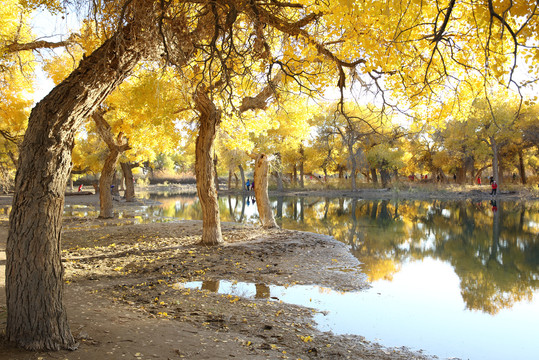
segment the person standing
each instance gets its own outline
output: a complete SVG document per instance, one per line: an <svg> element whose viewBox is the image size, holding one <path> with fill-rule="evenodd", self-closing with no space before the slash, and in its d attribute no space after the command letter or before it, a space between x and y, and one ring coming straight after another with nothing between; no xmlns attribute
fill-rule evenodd
<svg viewBox="0 0 539 360"><path fill-rule="evenodd" d="M497 193L497 189L498 185L496 181L493 179L491 183L491 190L492 188L490 195L496 195Z"/></svg>

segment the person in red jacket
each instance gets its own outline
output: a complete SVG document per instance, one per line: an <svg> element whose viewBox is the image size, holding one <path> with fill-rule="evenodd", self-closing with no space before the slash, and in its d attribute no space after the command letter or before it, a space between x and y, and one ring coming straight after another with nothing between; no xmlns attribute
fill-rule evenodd
<svg viewBox="0 0 539 360"><path fill-rule="evenodd" d="M497 191L498 184L497 183L494 179L491 184L492 191L491 191L490 195L496 195Z"/></svg>

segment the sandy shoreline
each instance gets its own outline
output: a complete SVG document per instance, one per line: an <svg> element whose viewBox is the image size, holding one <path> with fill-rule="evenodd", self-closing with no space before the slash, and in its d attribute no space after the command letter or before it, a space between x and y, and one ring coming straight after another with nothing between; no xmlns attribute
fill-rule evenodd
<svg viewBox="0 0 539 360"><path fill-rule="evenodd" d="M217 247L203 247L199 245L202 221L183 221L155 224L136 224L126 219L103 220L85 217L64 218L62 254L66 271L66 303L72 331L81 342L76 352L31 353L12 348L4 342L0 342L0 359L85 359L152 358L227 359L231 358L270 359L286 358L293 359L426 359L430 357L403 348L388 349L357 336L337 336L317 330L313 321L313 310L275 301L264 296L264 289L271 285L314 284L337 290L358 291L368 285L359 268L359 261L351 255L345 245L328 236L289 230L265 231L255 226L223 222L223 233L227 244ZM473 190L428 192L382 190L338 191L290 191L280 194L273 192L269 195L375 198L380 199L468 199L491 200L490 195ZM221 279L259 284L261 296L257 298L232 298L213 292ZM0 213L0 330L5 326L5 301L4 286L5 248L8 226L7 216ZM98 206L98 195L66 196L66 204ZM520 200L537 200L536 194L525 191L498 194L497 199ZM204 290L185 290L174 285L188 281L204 281ZM115 203L115 207L137 207L145 204L143 199L136 203ZM11 196L0 196L0 206L10 206ZM174 187L158 187L163 191L174 191ZM220 194L241 194L238 190Z"/></svg>

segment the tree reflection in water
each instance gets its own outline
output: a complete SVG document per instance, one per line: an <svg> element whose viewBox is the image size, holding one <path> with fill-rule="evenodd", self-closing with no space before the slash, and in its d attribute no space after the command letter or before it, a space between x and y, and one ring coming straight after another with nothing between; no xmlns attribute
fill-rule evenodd
<svg viewBox="0 0 539 360"><path fill-rule="evenodd" d="M480 310L492 314L519 301L531 298L534 290L538 289L539 269L539 204L474 202L468 201L435 201L428 202L411 200L398 202L349 199L321 199L304 209L304 221L299 224L283 215L283 227L328 234L351 246L351 252L363 263L363 269L371 281L382 279L391 280L394 273L398 272L404 262L429 258L450 262L460 279L462 297L468 309ZM282 212L286 215L286 201Z"/></svg>
<svg viewBox="0 0 539 360"><path fill-rule="evenodd" d="M387 200L366 200L345 198L301 197L279 197L271 200L278 223L283 228L315 232L330 235L350 246L352 253L361 261L363 270L371 282L382 279L390 280L406 262L428 258L450 263L460 279L461 294L467 308L493 314L524 299L530 299L539 282L539 203L471 201L429 201L407 200L398 202ZM237 221L258 224L257 208L249 196L229 196L220 198L221 221ZM151 210L156 214L185 219L200 219L201 211L196 197L158 197L162 205Z"/></svg>

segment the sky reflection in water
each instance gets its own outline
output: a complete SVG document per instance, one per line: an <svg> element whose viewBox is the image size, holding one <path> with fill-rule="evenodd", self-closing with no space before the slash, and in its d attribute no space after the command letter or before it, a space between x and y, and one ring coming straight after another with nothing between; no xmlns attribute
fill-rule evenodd
<svg viewBox="0 0 539 360"><path fill-rule="evenodd" d="M405 346L443 357L460 357L464 359L532 359L537 357L536 327L539 322L539 204L529 203L497 202L495 212L490 202L387 201L311 198L280 198L272 201L277 220L283 228L318 232L330 235L350 246L351 251L362 263L363 270L372 282L372 289L358 293L341 293L317 287L295 286L287 288L271 286L271 295L290 303L314 307L322 311L328 311L327 315L320 314L315 318L322 330L330 330L338 334L350 333L360 335L388 346ZM162 195L152 197L163 204L150 207L136 216L144 222L157 218L201 219L200 205L195 197ZM258 219L252 197L220 197L221 220L256 223ZM255 291L255 284L220 282L220 292L226 293L234 287L248 294Z"/></svg>

